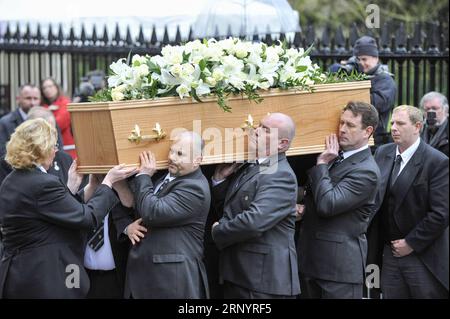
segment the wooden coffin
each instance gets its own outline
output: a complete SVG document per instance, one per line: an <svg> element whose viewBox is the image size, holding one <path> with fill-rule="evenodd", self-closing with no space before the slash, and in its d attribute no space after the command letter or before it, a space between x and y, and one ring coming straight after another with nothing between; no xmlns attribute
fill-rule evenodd
<svg viewBox="0 0 450 319"><path fill-rule="evenodd" d="M140 152L148 149L156 154L158 169L167 168L167 156L171 142L170 137L179 128L201 132L206 144L203 164L230 162L234 160L240 160L247 155L246 135L238 132L245 132L241 127L251 114L256 125L268 112L280 112L290 115L296 123L296 135L287 154L288 156L318 153L324 150L324 136L337 131L341 110L350 100L370 102L370 81L355 82L315 85L312 93L304 91L290 90L272 90L262 93L263 102L257 104L239 96L228 98L228 104L232 109L231 113L224 112L217 104L215 98L207 98L200 103L187 98L182 100L178 97L159 98L154 100L143 100L95 103L77 103L69 104L73 130L78 156L80 173L104 173L117 164L124 163L131 166L138 165ZM139 126L141 135L155 135L154 129L157 122L166 134L165 138L139 142L130 141L135 125Z"/></svg>

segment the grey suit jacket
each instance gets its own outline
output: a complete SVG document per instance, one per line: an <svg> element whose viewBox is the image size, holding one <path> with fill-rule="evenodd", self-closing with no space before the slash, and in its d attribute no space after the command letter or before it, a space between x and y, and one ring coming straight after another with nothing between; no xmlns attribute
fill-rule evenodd
<svg viewBox="0 0 450 319"><path fill-rule="evenodd" d="M128 258L125 292L125 297L142 298L161 298L190 299L208 297L208 286L205 268L203 262L203 238L205 225L211 199L208 181L199 169L192 173L178 178L171 182L157 195L153 194L155 188L149 175L140 175L135 178L135 208L138 215L148 229L146 236L136 245L131 248Z"/></svg>
<svg viewBox="0 0 450 319"><path fill-rule="evenodd" d="M309 170L309 178L305 203L306 210L301 225L298 245L299 265L300 271L303 275L328 281L363 284L365 264L367 253L366 231L370 217L374 214L376 193L379 186L380 172L371 154L370 149L366 149L346 158L343 162L329 170L328 165L318 165Z"/></svg>
<svg viewBox="0 0 450 319"><path fill-rule="evenodd" d="M284 154L280 154L272 160L270 166L259 165L252 168L242 177L240 173L228 183L226 193L224 189L225 185L220 184L213 188L213 198L219 202L223 201L223 216L216 227L212 231L213 239L220 250L220 273L221 281L225 280L254 291L270 294L281 295L296 295L300 293L296 252L294 239L295 227L295 207L297 196L297 185L296 178ZM235 186L236 177L240 179L239 186Z"/></svg>
<svg viewBox="0 0 450 319"><path fill-rule="evenodd" d="M405 239L430 271L448 290L449 286L449 168L449 158L421 140L416 152L401 172L391 190L395 197L394 218L399 230L405 235ZM396 145L392 143L380 147L375 154L375 158L381 170L382 183L378 195L377 204L381 207L386 191L386 187L393 164L396 152Z"/></svg>

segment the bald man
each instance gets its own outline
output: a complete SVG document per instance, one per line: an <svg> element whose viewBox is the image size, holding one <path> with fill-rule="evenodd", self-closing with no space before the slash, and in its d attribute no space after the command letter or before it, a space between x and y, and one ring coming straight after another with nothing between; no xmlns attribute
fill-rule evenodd
<svg viewBox="0 0 450 319"><path fill-rule="evenodd" d="M293 298L300 293L299 280L297 271L296 254L294 238L297 191L296 177L288 163L285 155L295 135L295 124L289 116L281 113L274 113L263 118L258 128L251 134L249 144L257 160L253 163L226 165L218 166L213 177L213 189L212 193L216 208L222 218L212 226L212 237L220 251L220 277L223 282L225 298L259 299L264 298Z"/></svg>
<svg viewBox="0 0 450 319"><path fill-rule="evenodd" d="M151 178L156 171L156 163L154 155L149 152L143 152L140 156L140 165L139 172L134 181L136 189L134 193L135 209L139 219L128 226L125 231L133 245L128 258L125 297L152 299L195 299L208 297L208 286L205 267L203 263L203 239L205 224L211 201L209 185L200 168L202 157L203 142L200 136L193 132L184 132L177 137L171 146L168 157L168 173L158 182L153 184Z"/></svg>

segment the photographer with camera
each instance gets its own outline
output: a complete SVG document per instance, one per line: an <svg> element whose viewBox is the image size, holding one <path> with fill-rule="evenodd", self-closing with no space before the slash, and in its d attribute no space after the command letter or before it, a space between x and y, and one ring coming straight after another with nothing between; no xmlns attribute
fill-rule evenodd
<svg viewBox="0 0 450 319"><path fill-rule="evenodd" d="M330 67L330 72L344 72L348 74L355 72L363 73L367 75L371 81L371 88L370 92L371 98L371 104L375 106L379 114L379 124L374 134L375 145L377 146L391 142L390 134L387 130L389 120L394 104L397 90L396 85L393 79L393 74L389 72L387 66L379 62L377 43L374 38L367 36L363 36L355 42L353 49L353 56L346 61L341 61L341 64L335 64Z"/></svg>
<svg viewBox="0 0 450 319"><path fill-rule="evenodd" d="M420 137L424 140L423 141L448 156L449 156L449 140L448 107L449 109L448 101L446 97L440 93L432 91L423 96L420 102L420 107L426 115L426 122Z"/></svg>

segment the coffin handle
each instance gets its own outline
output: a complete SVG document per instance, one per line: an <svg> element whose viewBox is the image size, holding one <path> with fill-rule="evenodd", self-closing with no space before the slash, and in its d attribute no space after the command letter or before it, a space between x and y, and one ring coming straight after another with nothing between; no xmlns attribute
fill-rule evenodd
<svg viewBox="0 0 450 319"><path fill-rule="evenodd" d="M256 129L258 125L254 124L254 121L252 115L251 117L251 113L250 115L249 113L247 118L241 126L241 129L245 131L245 130Z"/></svg>
<svg viewBox="0 0 450 319"><path fill-rule="evenodd" d="M158 141L166 137L166 134L162 129L159 123L157 121L154 128L152 129L155 134L149 135L141 135L141 131L139 126L136 124L131 132L131 134L128 138L129 142L138 144L142 141Z"/></svg>

